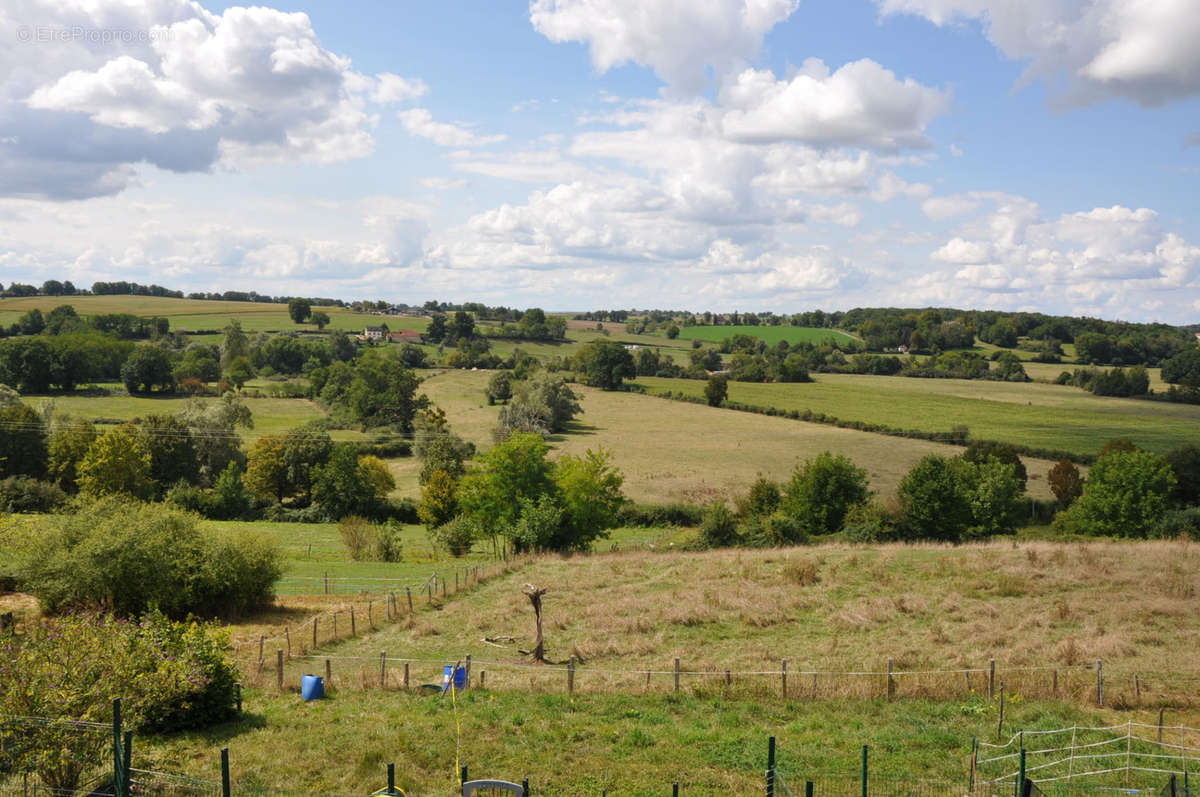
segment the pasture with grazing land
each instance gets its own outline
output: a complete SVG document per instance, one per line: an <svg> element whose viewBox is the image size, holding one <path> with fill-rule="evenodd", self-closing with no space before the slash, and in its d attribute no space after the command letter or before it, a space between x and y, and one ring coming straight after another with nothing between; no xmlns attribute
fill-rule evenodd
<svg viewBox="0 0 1200 797"><path fill-rule="evenodd" d="M679 338L685 340L699 339L703 341L717 343L737 335L747 335L762 340L771 346L785 340L790 344L799 343L808 343L817 344L830 342L843 343L853 342L857 340L843 331L823 328L791 326L751 325L722 325L720 326L685 326L680 328Z"/></svg>
<svg viewBox="0 0 1200 797"><path fill-rule="evenodd" d="M1095 455L1111 438L1126 437L1145 449L1164 453L1185 442L1200 443L1200 406L1124 398L1099 397L1074 387L1035 383L1011 383L986 380L931 379L845 374L815 374L811 383L728 383L728 401L754 406L821 413L844 420L882 424L895 428L949 433L954 425L967 425L973 438ZM637 381L653 393L680 392L703 397L704 381L640 377Z"/></svg>
<svg viewBox="0 0 1200 797"><path fill-rule="evenodd" d="M760 475L784 482L796 466L826 450L842 453L869 471L873 490L889 496L916 461L930 452L955 457L962 448L923 440L898 438L840 428L678 402L633 393L609 392L572 384L581 398L582 414L566 433L550 439L554 450L576 454L601 447L612 452L614 462L625 475L624 493L638 502L706 502L717 499L733 501ZM448 371L429 375L420 389L446 412L452 429L481 448L489 447L500 406L488 406L484 397L488 372ZM1050 462L1029 460L1031 495L1049 497L1042 475L1050 468ZM703 390L702 380L644 380L648 383L683 384ZM740 383L730 383L731 395Z"/></svg>

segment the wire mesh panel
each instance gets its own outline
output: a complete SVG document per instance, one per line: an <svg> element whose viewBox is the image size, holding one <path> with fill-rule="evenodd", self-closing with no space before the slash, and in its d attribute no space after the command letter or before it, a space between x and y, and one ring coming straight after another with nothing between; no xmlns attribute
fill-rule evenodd
<svg viewBox="0 0 1200 797"><path fill-rule="evenodd" d="M469 781L462 785L462 797L468 797L520 797L525 797L526 791L523 785L505 781L484 779Z"/></svg>
<svg viewBox="0 0 1200 797"><path fill-rule="evenodd" d="M205 797L222 795L220 783L201 780L170 773L142 770L134 768L131 772L130 795L161 795L165 797Z"/></svg>

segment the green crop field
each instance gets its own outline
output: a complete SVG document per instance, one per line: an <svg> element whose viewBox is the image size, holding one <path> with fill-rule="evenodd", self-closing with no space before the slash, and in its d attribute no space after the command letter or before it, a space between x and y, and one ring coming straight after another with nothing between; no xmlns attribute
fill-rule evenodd
<svg viewBox="0 0 1200 797"><path fill-rule="evenodd" d="M569 432L551 439L554 450L578 454L591 447L608 449L626 477L625 491L633 500L650 502L731 500L744 492L760 474L776 480L786 480L795 466L827 449L844 454L869 471L873 490L889 496L914 463L929 452L955 456L963 449L935 442L891 437L828 426L664 400L651 396L573 386L580 395L583 412ZM488 406L483 394L490 372L448 371L430 373L420 389L447 412L452 428L482 449L490 446L499 406ZM1031 495L1049 497L1043 475L1052 463L1029 459ZM645 383L675 390L679 384L702 391L702 381L644 379ZM405 494L414 494L415 470L412 477ZM731 394L742 384L730 383Z"/></svg>
<svg viewBox="0 0 1200 797"><path fill-rule="evenodd" d="M728 325L726 326L686 326L681 328L679 338L685 340L698 339L710 342L718 342L739 334L748 335L762 340L771 345L785 340L790 343L848 342L856 339L841 331L831 329L789 326L768 326Z"/></svg>
<svg viewBox="0 0 1200 797"><path fill-rule="evenodd" d="M979 380L926 379L835 374L816 374L814 383L772 384L729 382L729 400L750 405L800 411L808 409L842 419L876 423L904 429L947 432L955 425L966 424L975 438L1089 454L1096 454L1109 439L1127 437L1146 449L1164 453L1186 442L1200 443L1200 407L1135 399L1098 397L1077 388L1039 383L1007 383ZM703 396L704 383L696 380L641 378L637 381L653 392L681 391L694 396Z"/></svg>

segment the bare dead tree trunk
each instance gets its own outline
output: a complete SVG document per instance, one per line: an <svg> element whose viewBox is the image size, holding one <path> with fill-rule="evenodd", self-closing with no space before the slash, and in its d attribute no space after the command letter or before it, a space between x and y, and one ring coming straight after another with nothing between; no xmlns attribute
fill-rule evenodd
<svg viewBox="0 0 1200 797"><path fill-rule="evenodd" d="M535 645L530 655L535 662L545 663L543 628L542 623L542 597L546 592L546 588L539 588L527 582L524 586L524 593L529 599L535 612L536 628L536 638Z"/></svg>

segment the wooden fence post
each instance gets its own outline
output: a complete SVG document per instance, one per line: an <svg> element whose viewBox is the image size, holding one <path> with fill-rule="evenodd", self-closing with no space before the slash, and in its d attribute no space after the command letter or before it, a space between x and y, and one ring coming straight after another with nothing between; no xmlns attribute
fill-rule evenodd
<svg viewBox="0 0 1200 797"><path fill-rule="evenodd" d="M486 670L481 670L480 675L479 683L479 687L481 690L485 688Z"/></svg>
<svg viewBox="0 0 1200 797"><path fill-rule="evenodd" d="M380 688L383 689L386 687L386 651L382 651L380 659L380 676L379 680Z"/></svg>
<svg viewBox="0 0 1200 797"><path fill-rule="evenodd" d="M368 600L368 615L369 627L373 629L374 628L373 619L373 601Z"/></svg>
<svg viewBox="0 0 1200 797"><path fill-rule="evenodd" d="M1140 685L1140 681L1139 677L1137 673L1134 674L1135 698L1140 703L1140 694L1141 690Z"/></svg>
<svg viewBox="0 0 1200 797"><path fill-rule="evenodd" d="M989 665L988 700L994 699L995 695L995 660L990 658Z"/></svg>
<svg viewBox="0 0 1200 797"><path fill-rule="evenodd" d="M325 660L325 670L326 674L325 681L327 688L332 688L332 679L331 660L327 658Z"/></svg>
<svg viewBox="0 0 1200 797"><path fill-rule="evenodd" d="M263 665L264 657L264 652L265 636L260 635L259 644L259 668L261 669Z"/></svg>
<svg viewBox="0 0 1200 797"><path fill-rule="evenodd" d="M324 593L329 595L329 582L328 573L326 570L324 573Z"/></svg>
<svg viewBox="0 0 1200 797"><path fill-rule="evenodd" d="M457 593L460 589L459 574L456 567L455 572L455 592Z"/></svg>
<svg viewBox="0 0 1200 797"><path fill-rule="evenodd" d="M410 587L406 586L406 590L409 613L411 615L414 613L412 596Z"/></svg>
<svg viewBox="0 0 1200 797"><path fill-rule="evenodd" d="M574 688L575 662L573 655L569 660L567 666L567 676L568 694L573 696Z"/></svg>
<svg viewBox="0 0 1200 797"><path fill-rule="evenodd" d="M467 654L465 658L465 670L466 684L467 688L470 688L472 675L472 658L470 654Z"/></svg>
<svg viewBox="0 0 1200 797"><path fill-rule="evenodd" d="M313 617L312 638L312 647L314 651L318 646L318 617Z"/></svg>
<svg viewBox="0 0 1200 797"><path fill-rule="evenodd" d="M1058 697L1058 674L1057 669L1053 670L1052 690L1054 699Z"/></svg>
<svg viewBox="0 0 1200 797"><path fill-rule="evenodd" d="M338 611L335 610L332 616L333 640L336 641L338 635L337 632L337 623Z"/></svg>
<svg viewBox="0 0 1200 797"><path fill-rule="evenodd" d="M887 664L888 673L887 674L887 696L889 701L893 700L895 696L894 663L894 659L889 657Z"/></svg>
<svg viewBox="0 0 1200 797"><path fill-rule="evenodd" d="M1103 707L1103 678L1102 661L1098 659L1096 663L1097 675L1097 702L1099 707Z"/></svg>
<svg viewBox="0 0 1200 797"><path fill-rule="evenodd" d="M680 660L677 656L674 660L674 689L675 693L678 693L680 688Z"/></svg>
<svg viewBox="0 0 1200 797"><path fill-rule="evenodd" d="M783 701L787 699L787 659L781 659L781 693Z"/></svg>
<svg viewBox="0 0 1200 797"><path fill-rule="evenodd" d="M290 639L290 627L285 625L285 634L287 649L287 657L289 661L292 657L292 653Z"/></svg>
<svg viewBox="0 0 1200 797"><path fill-rule="evenodd" d="M284 669L283 671L284 652L282 648L277 649L277 686L280 691L283 691Z"/></svg>
<svg viewBox="0 0 1200 797"><path fill-rule="evenodd" d="M725 683L726 687L731 686L731 671L727 669L725 672Z"/></svg>
<svg viewBox="0 0 1200 797"><path fill-rule="evenodd" d="M355 609L353 604L351 604L350 609L351 637L356 636L356 630Z"/></svg>
<svg viewBox="0 0 1200 797"><path fill-rule="evenodd" d="M409 662L405 662L404 665L403 686L406 691L409 687Z"/></svg>
<svg viewBox="0 0 1200 797"><path fill-rule="evenodd" d="M1159 715L1158 720L1158 741L1161 745L1163 735L1164 713L1165 707L1160 707Z"/></svg>

